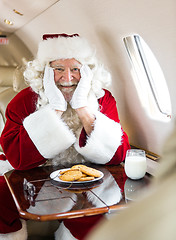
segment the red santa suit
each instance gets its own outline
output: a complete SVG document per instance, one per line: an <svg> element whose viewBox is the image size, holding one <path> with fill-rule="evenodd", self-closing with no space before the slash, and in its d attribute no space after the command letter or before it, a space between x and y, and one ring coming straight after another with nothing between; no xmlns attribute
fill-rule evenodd
<svg viewBox="0 0 176 240"><path fill-rule="evenodd" d="M52 159L56 158L58 154L62 153L71 147L82 156L85 161L100 164L119 164L124 160L127 149L130 148L127 135L123 130L120 124L115 100L109 91L105 90L104 89L105 95L98 100L99 110L95 112L96 119L94 125L94 129L88 138L83 128L81 131L80 136L76 138L75 134L61 118L47 105L36 110L36 105L39 97L30 87L21 91L9 104L6 111L6 124L1 136L0 141L2 147L8 161L14 169L21 170L30 169L45 163L48 159ZM19 220L19 216L16 209L11 196L8 191L6 184L2 176L0 179L0 196L1 206L11 212L8 214L0 214L0 233L7 233L16 231L21 228L21 224ZM7 161L2 161L3 165L7 163ZM73 160L72 164L75 164L74 159ZM4 195L3 188L6 193ZM7 195L9 197L3 197Z"/></svg>
<svg viewBox="0 0 176 240"><path fill-rule="evenodd" d="M62 119L57 116L56 112L47 105L36 111L36 106L38 95L31 90L31 88L26 88L17 95L10 103L7 108L6 115L7 121L1 136L1 145L8 160L13 167L18 170L23 170L36 167L46 162L46 159L50 159L56 157L56 155L64 151L74 144L74 148L88 161L99 164L119 164L124 160L127 148L129 150L129 144L127 135L122 129L120 124L115 100L109 91L105 90L105 94L99 101L100 111L95 112L96 118L93 131L89 137L88 137L83 129L78 140Z"/></svg>

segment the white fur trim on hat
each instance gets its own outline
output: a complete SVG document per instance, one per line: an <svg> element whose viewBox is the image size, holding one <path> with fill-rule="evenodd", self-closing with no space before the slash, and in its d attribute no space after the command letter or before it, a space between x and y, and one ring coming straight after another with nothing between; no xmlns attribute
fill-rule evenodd
<svg viewBox="0 0 176 240"><path fill-rule="evenodd" d="M78 152L87 159L91 162L98 164L104 164L110 161L111 159L114 155L116 151L121 144L122 136L123 135L120 123L118 123L110 119L103 114L99 112L96 113L96 118L94 126L94 129L91 134L88 138L85 146L80 148L78 140L74 145L75 147Z"/></svg>
<svg viewBox="0 0 176 240"><path fill-rule="evenodd" d="M78 36L73 36L75 37L66 37L50 38L39 43L37 58L42 64L46 64L48 62L59 59L67 59L74 58L83 64L95 64L95 50L88 44L87 40L83 38Z"/></svg>
<svg viewBox="0 0 176 240"><path fill-rule="evenodd" d="M56 112L49 107L49 105L48 105L44 107L26 117L23 122L23 125L34 144L42 156L46 158L52 158L56 156L56 155L70 147L75 141L76 139L73 133L72 132L56 113Z"/></svg>

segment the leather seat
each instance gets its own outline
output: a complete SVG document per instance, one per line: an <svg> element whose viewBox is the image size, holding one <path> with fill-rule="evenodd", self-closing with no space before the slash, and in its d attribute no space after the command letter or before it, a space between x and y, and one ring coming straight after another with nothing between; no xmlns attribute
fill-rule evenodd
<svg viewBox="0 0 176 240"><path fill-rule="evenodd" d="M0 66L0 136L1 134L3 129L6 121L5 114L6 108L8 104L15 95L24 88L28 86L25 83L23 76L22 67L8 66ZM1 145L0 147L0 151L2 151Z"/></svg>

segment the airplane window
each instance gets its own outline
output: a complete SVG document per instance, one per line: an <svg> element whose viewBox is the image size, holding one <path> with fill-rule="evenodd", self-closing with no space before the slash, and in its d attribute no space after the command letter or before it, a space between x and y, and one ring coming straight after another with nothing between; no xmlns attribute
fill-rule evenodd
<svg viewBox="0 0 176 240"><path fill-rule="evenodd" d="M157 60L149 47L142 38L138 35L132 35L124 38L123 40L129 57L132 64L132 74L137 91L141 101L147 112L151 118L162 121L169 121L171 117L171 111L172 113L171 105L170 96L166 82L162 71Z"/></svg>

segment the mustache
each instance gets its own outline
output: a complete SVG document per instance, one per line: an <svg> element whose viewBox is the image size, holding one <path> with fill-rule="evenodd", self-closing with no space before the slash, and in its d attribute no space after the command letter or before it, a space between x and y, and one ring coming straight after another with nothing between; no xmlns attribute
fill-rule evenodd
<svg viewBox="0 0 176 240"><path fill-rule="evenodd" d="M60 83L56 84L57 87L61 87L59 86L64 87L77 86L77 83L67 82L69 83L65 82L67 83Z"/></svg>

